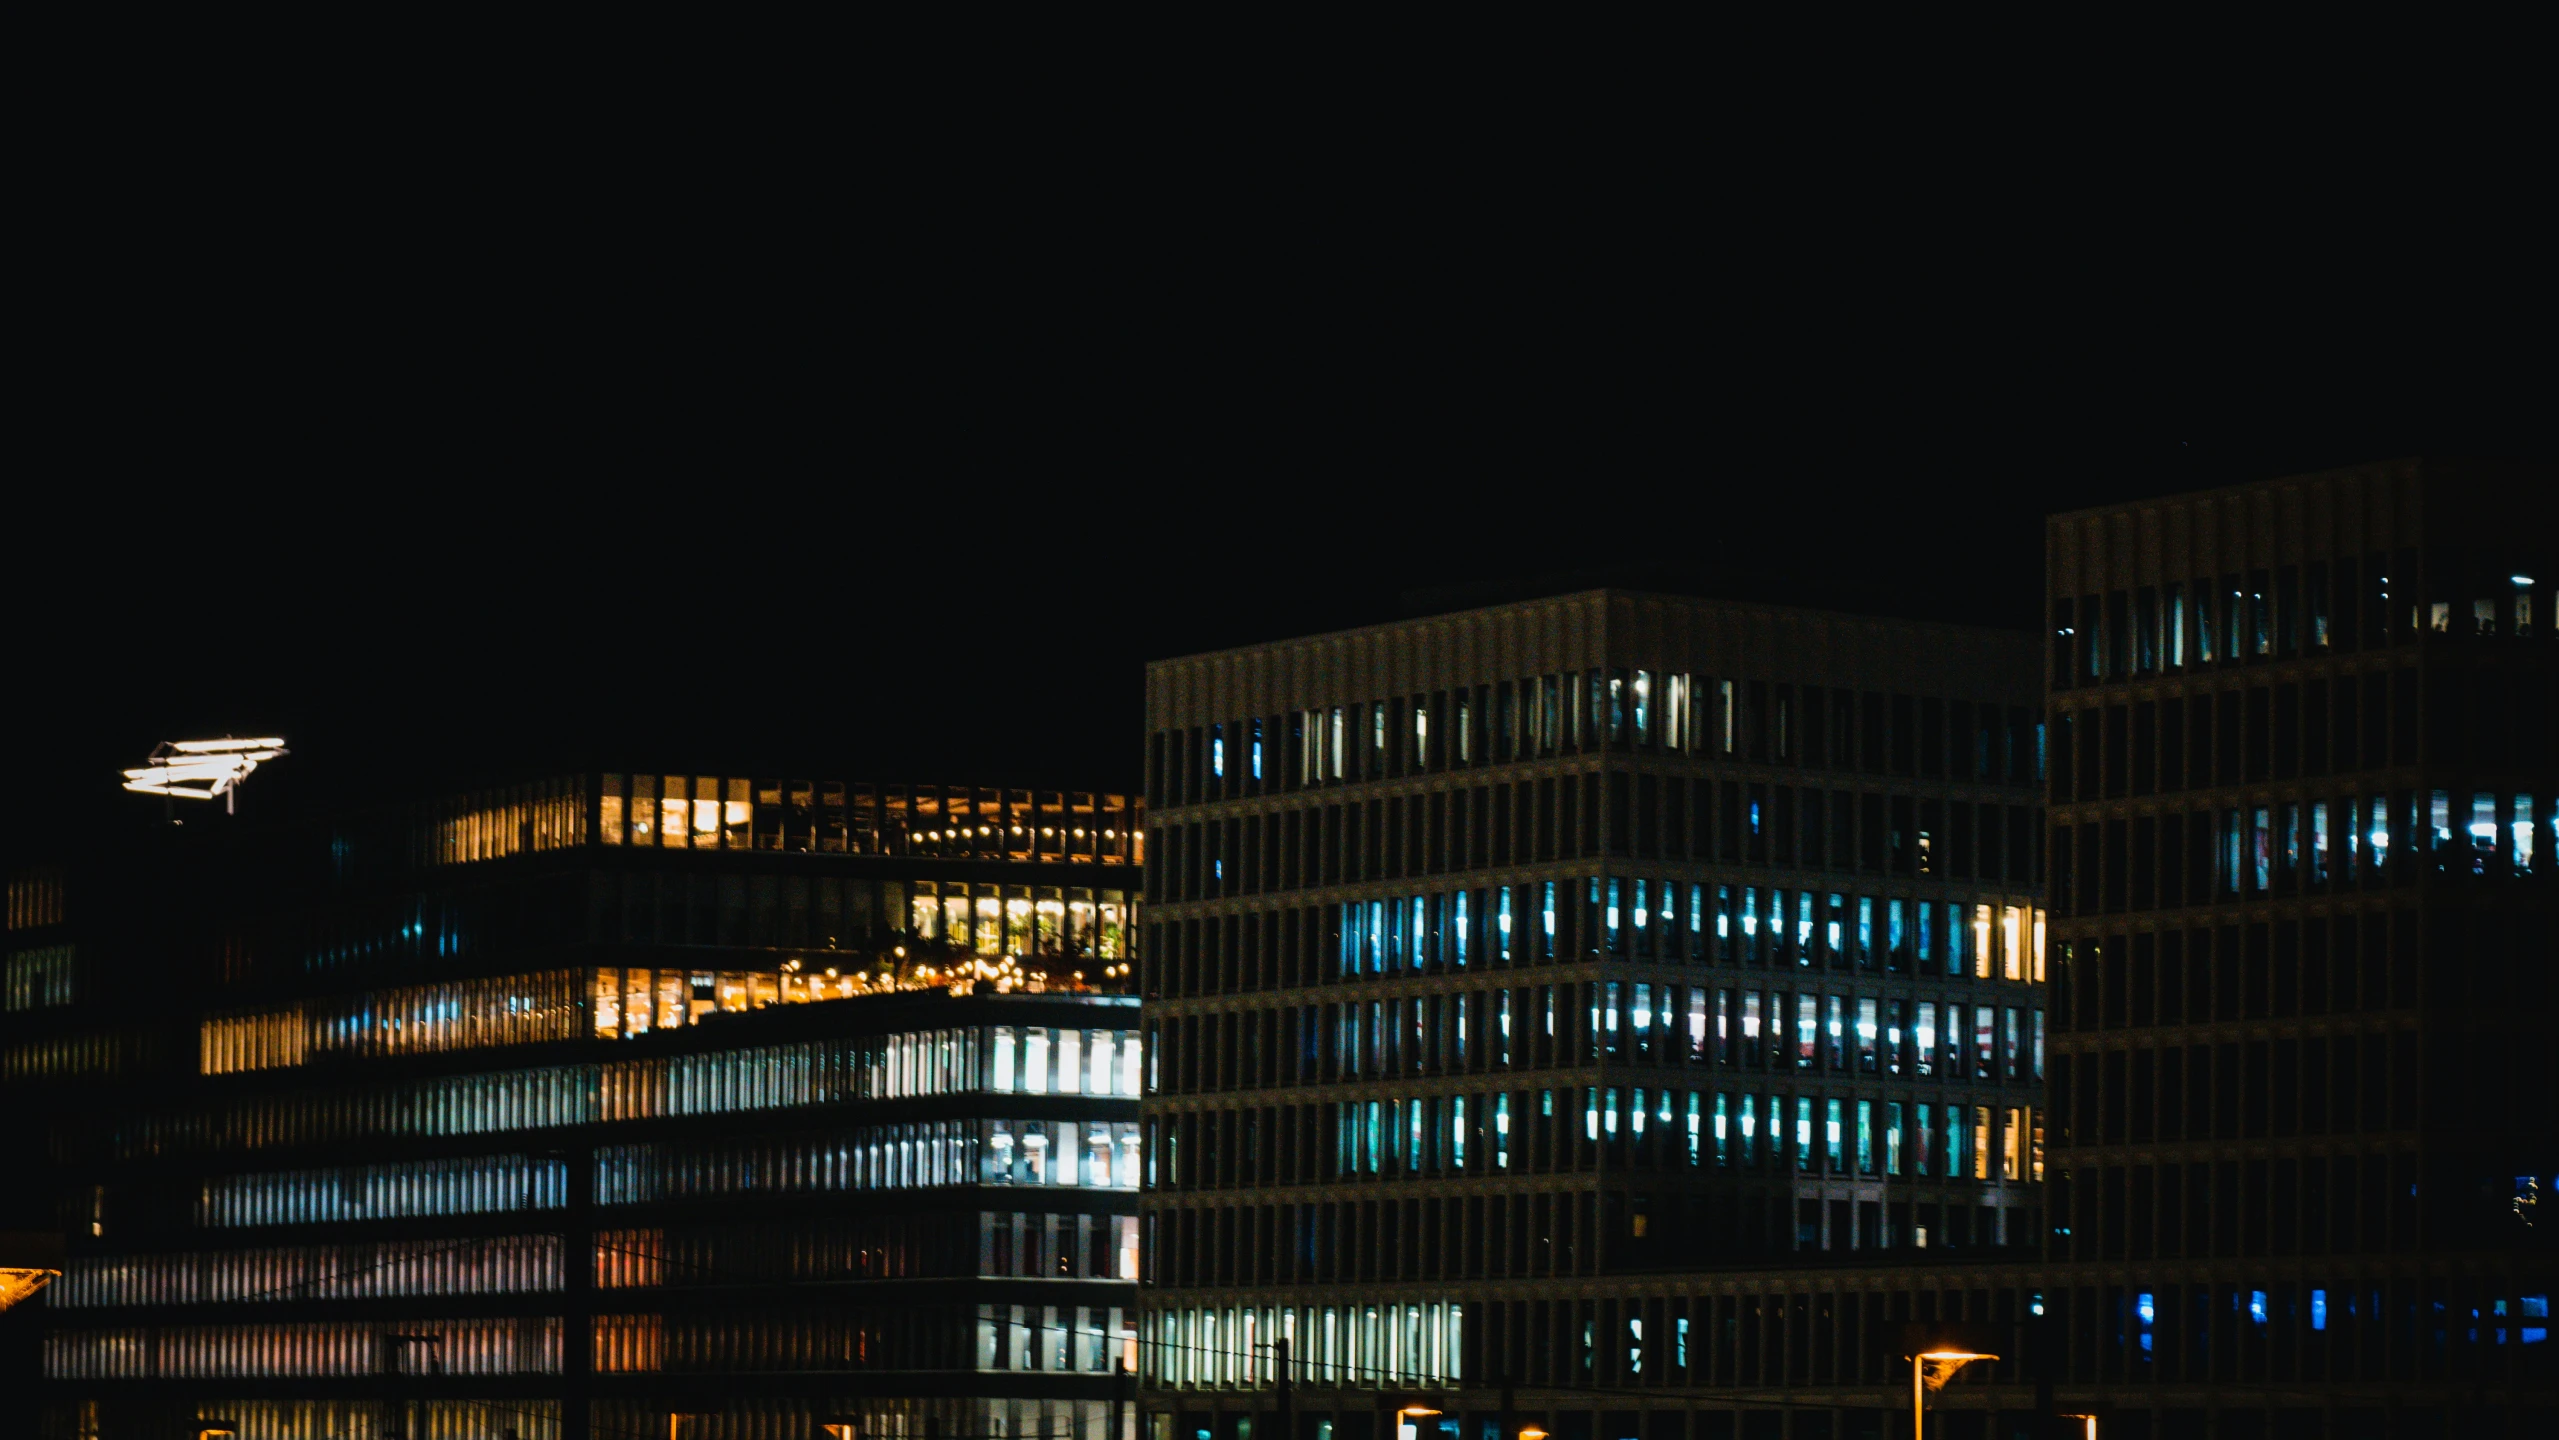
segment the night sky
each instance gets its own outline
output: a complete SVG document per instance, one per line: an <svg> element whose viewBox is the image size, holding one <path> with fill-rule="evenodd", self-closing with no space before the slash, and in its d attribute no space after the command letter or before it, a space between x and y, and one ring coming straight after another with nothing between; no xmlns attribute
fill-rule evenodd
<svg viewBox="0 0 2559 1440"><path fill-rule="evenodd" d="M170 237L62 237L116 277L49 306L6 513L8 862L159 809L114 784L160 738L280 732L296 753L250 783L247 810L400 799L443 784L581 765L1099 788L1135 786L1145 660L1607 581L2032 628L2045 512L2425 451L2551 456L2548 266L2516 288L2508 218L2467 209L2461 246L2411 238L2448 217L2267 229L2201 195L2125 215L1874 213L1840 200L1752 223L1599 206L1565 221L1471 227L1411 196L1387 219L1303 204L1276 218L1230 190L1198 213L1119 214L1095 199L1045 192L851 227L767 202L630 239L555 197L528 219L404 210L383 192L289 245L262 215Z"/></svg>

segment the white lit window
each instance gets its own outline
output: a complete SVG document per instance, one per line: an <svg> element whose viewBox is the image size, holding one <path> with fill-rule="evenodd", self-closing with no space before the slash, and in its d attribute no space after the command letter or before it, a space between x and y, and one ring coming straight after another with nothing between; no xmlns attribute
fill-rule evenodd
<svg viewBox="0 0 2559 1440"><path fill-rule="evenodd" d="M1058 1093L1078 1093L1083 1075L1081 1051L1082 1032L1068 1029L1057 1032L1056 1089Z"/></svg>

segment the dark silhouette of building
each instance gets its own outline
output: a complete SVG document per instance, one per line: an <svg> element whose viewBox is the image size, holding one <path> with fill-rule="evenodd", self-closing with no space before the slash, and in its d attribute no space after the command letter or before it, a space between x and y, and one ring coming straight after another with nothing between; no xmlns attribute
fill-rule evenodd
<svg viewBox="0 0 2559 1440"><path fill-rule="evenodd" d="M0 1077L18 1193L43 1192L68 1243L61 1279L9 1315L40 1376L14 1388L45 1436L501 1437L818 1435L1107 1439L1133 1388L1139 1049L1130 983L1143 821L1122 796L593 773L472 794L417 810L263 829L197 810L64 868L12 877L0 1012Z"/></svg>
<svg viewBox="0 0 2559 1440"><path fill-rule="evenodd" d="M2559 1072L2553 1058L2559 779L2552 601L2559 584L2559 477L2544 471L2407 461L2055 516L2049 526L2053 1000L2050 1265L2043 1272L2063 1404L2105 1410L2111 1436L2543 1436L2557 1431L2548 1307L2559 1269L2547 1199L2559 1161Z"/></svg>
<svg viewBox="0 0 2559 1440"><path fill-rule="evenodd" d="M1981 1266L2040 1246L2044 938L2039 886L2042 705L2032 636L1602 590L1158 663L1147 675L1151 903L1141 966L1148 1047L1144 1394L1157 1440L1236 1440L1254 1422L1298 1440L1381 1440L1398 1424L1479 1440L1508 1415L1568 1437L1758 1436L1800 1411L1794 1435L1869 1434L1909 1393L1892 1345L1908 1320L2018 1320L2029 1285L1982 1289Z"/></svg>

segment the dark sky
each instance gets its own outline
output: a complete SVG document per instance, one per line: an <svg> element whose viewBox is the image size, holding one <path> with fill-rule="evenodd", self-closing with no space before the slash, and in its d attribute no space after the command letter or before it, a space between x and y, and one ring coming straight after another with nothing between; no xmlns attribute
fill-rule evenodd
<svg viewBox="0 0 2559 1440"><path fill-rule="evenodd" d="M278 731L296 754L253 782L253 806L396 797L453 778L579 763L1094 787L1133 783L1146 659L1390 618L1457 591L1626 572L1772 599L2030 627L2046 511L2429 450L2550 456L2549 267L2526 249L2533 227L2448 182L2339 218L2335 197L2217 183L1936 196L1711 176L1666 201L1550 165L1410 187L1313 175L1085 177L1067 157L1026 153L975 185L897 179L816 205L688 169L652 185L536 187L352 182L320 201L268 177L236 186L185 155L138 179L165 226L59 221L6 504L8 859L134 811L113 778L161 737Z"/></svg>

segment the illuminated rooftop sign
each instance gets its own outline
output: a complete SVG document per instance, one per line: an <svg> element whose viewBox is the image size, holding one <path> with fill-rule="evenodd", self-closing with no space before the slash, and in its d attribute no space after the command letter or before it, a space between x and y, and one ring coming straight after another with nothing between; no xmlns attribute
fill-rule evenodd
<svg viewBox="0 0 2559 1440"><path fill-rule="evenodd" d="M214 740L164 741L153 750L144 766L124 770L124 789L140 793L205 800L224 798L227 811L232 805L232 793L262 763L288 755L281 737L243 739L227 737Z"/></svg>

